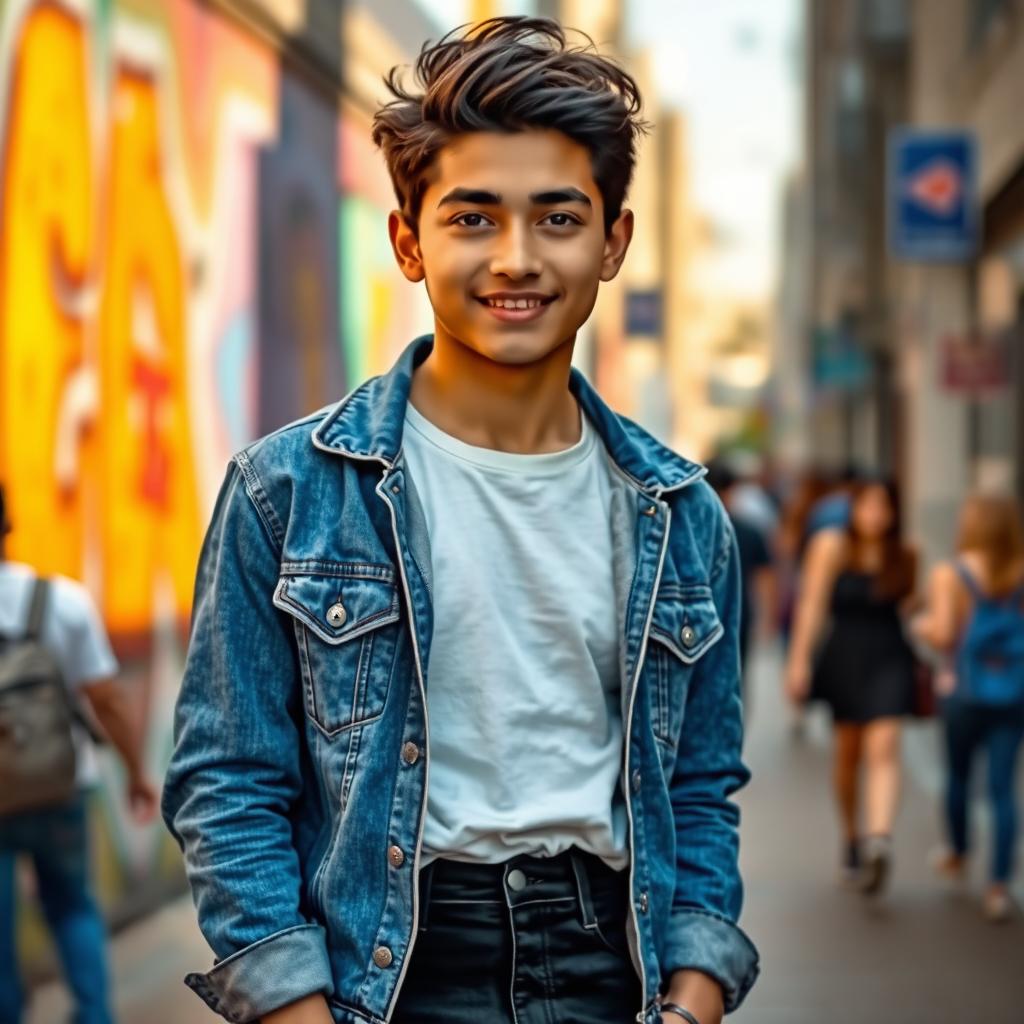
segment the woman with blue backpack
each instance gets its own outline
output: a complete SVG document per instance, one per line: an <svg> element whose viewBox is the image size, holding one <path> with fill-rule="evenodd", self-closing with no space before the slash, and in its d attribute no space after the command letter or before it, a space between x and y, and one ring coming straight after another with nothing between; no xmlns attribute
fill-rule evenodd
<svg viewBox="0 0 1024 1024"><path fill-rule="evenodd" d="M936 865L941 875L957 881L965 876L970 845L968 805L970 775L976 754L984 749L988 759L988 789L993 808L994 834L990 879L983 902L984 915L994 922L1007 921L1014 913L1009 887L1012 874L1017 831L1016 764L1024 733L1024 531L1019 505L1013 498L977 495L967 500L961 513L957 559L936 566L930 580L926 610L915 622L915 634L929 645L951 656L952 668L942 705L947 757L946 819L950 849Z"/></svg>

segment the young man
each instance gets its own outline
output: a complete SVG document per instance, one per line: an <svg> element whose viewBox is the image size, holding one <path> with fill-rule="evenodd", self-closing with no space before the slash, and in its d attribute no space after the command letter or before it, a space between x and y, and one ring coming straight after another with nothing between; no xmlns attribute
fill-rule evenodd
<svg viewBox="0 0 1024 1024"><path fill-rule="evenodd" d="M165 815L185 851L202 927L219 961L209 973L186 980L225 1019L269 1024L676 1021L715 1024L743 998L757 974L757 954L735 923L742 898L737 869L737 812L727 798L743 784L738 656L739 576L732 531L698 469L610 410L570 364L576 334L591 312L599 284L616 276L630 242L634 217L622 204L633 166L639 99L634 81L594 51L568 48L560 27L547 20L507 18L449 37L422 53L416 69L420 91L405 91L392 75L393 102L378 112L375 129L398 195L389 230L399 267L411 282L425 282L435 314L434 335L413 342L390 373L363 384L338 405L266 438L234 457L200 565L193 638L177 718L177 746L165 791Z"/></svg>
<svg viewBox="0 0 1024 1024"><path fill-rule="evenodd" d="M89 739L81 730L77 736L76 793L66 802L0 816L0 1024L19 1024L25 1001L16 960L15 861L20 854L32 858L41 906L57 947L66 978L77 1006L74 1020L83 1024L111 1024L113 1017L109 1003L105 925L91 893L88 865L87 790L97 782L97 767ZM124 697L115 679L119 667L89 592L77 582L57 576L49 581L45 603L40 608L38 640L54 654L65 684L86 701L126 764L127 797L136 820L143 824L155 818L158 794L143 770L139 741ZM23 637L30 623L37 578L31 567L5 559L4 540L11 527L6 515L4 493L0 487L0 637Z"/></svg>

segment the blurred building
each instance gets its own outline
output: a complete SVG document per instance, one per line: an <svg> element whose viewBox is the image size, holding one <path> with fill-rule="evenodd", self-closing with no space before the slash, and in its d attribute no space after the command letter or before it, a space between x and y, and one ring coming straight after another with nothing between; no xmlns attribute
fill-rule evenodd
<svg viewBox="0 0 1024 1024"><path fill-rule="evenodd" d="M908 5L900 0L834 0L806 5L806 178L792 184L787 221L792 239L800 229L801 203L807 204L809 234L801 240L793 262L786 253L784 264L794 278L802 278L808 318L786 337L809 376L809 434L814 440L814 457L834 465L852 461L891 469L899 460L898 402L894 369L897 334L896 273L888 258L885 230L885 156L888 131L906 118ZM798 287L792 279L783 288Z"/></svg>
<svg viewBox="0 0 1024 1024"><path fill-rule="evenodd" d="M905 470L913 497L913 511L918 530L933 555L949 549L954 535L956 510L965 492L972 487L1024 490L1024 365L1020 355L1024 318L1024 116L1024 4L1019 0L949 0L940 19L926 2L913 4L911 40L911 119L916 126L967 128L976 138L979 166L980 237L976 259L962 264L907 266L901 288L901 356L907 409L908 449Z"/></svg>
<svg viewBox="0 0 1024 1024"><path fill-rule="evenodd" d="M784 388L789 410L805 408L811 427L803 458L835 466L848 462L896 473L906 487L911 524L930 558L950 550L957 506L970 486L1024 488L1024 364L1019 355L1024 306L1024 121L1019 114L1024 91L1024 4L1019 0L945 0L941 7L925 0L832 0L806 3L807 134L804 175L793 182L787 200L788 252L780 304L779 365L802 367L803 395L791 373ZM958 262L913 262L894 256L887 233L887 141L893 128L962 129L974 135L979 161L980 239L976 258Z"/></svg>
<svg viewBox="0 0 1024 1024"><path fill-rule="evenodd" d="M201 535L230 455L257 436L338 398L431 323L393 264L385 221L393 200L383 163L368 142L369 120L388 66L411 61L423 40L440 34L421 6L405 0L339 3L335 0L8 0L0 5L0 471L11 505L10 557L85 581L96 597L122 663L157 778L169 753L171 708L177 691ZM98 844L103 899L114 918L136 913L180 881L179 863L161 826L140 832L129 824L120 805L120 781L108 763Z"/></svg>

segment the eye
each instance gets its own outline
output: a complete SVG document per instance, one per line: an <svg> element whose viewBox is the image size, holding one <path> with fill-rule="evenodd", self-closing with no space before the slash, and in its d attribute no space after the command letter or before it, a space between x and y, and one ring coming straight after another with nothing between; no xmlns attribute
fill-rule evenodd
<svg viewBox="0 0 1024 1024"><path fill-rule="evenodd" d="M468 228L474 228L487 225L489 222L485 216L479 213L468 212L457 216L451 221L452 224Z"/></svg>
<svg viewBox="0 0 1024 1024"><path fill-rule="evenodd" d="M580 224L579 220L571 214L563 212L555 212L546 216L542 222L555 227L566 227Z"/></svg>

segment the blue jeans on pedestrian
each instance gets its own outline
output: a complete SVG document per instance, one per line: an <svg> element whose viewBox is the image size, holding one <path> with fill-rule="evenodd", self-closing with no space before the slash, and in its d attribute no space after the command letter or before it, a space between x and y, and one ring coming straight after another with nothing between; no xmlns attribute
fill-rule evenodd
<svg viewBox="0 0 1024 1024"><path fill-rule="evenodd" d="M33 862L42 909L59 953L67 982L77 1006L73 1024L112 1024L113 1018L109 1007L105 925L89 887L88 844L85 795L80 793L67 804L0 818L0 1024L20 1024L25 999L16 958L15 861L18 854L26 854Z"/></svg>
<svg viewBox="0 0 1024 1024"><path fill-rule="evenodd" d="M945 703L943 710L948 763L948 781L946 799L946 813L951 842L956 853L963 856L969 849L968 808L971 770L975 754L984 747L988 755L988 790L993 809L995 834L991 874L993 882L1006 883L1012 875L1017 826L1016 764L1024 733L1024 709L995 707L953 698Z"/></svg>

